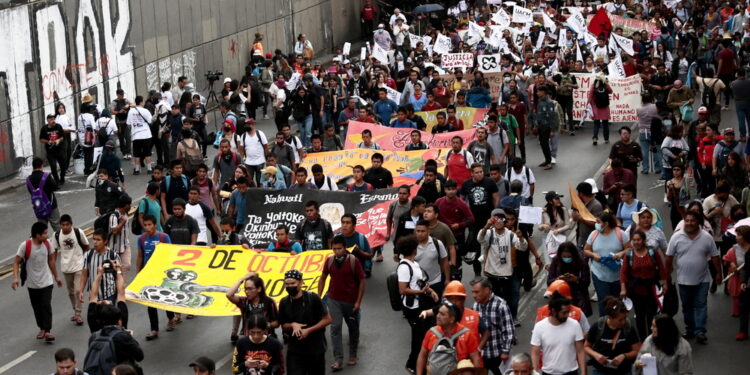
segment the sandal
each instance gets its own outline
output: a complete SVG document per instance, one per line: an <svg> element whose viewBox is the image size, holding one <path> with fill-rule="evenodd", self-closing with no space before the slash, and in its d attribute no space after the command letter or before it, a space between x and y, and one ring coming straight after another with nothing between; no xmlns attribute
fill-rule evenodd
<svg viewBox="0 0 750 375"><path fill-rule="evenodd" d="M189 314L186 316L186 319L191 319L195 318L195 315Z"/></svg>
<svg viewBox="0 0 750 375"><path fill-rule="evenodd" d="M152 331L147 335L145 337L147 341L151 341L158 338L158 331Z"/></svg>
<svg viewBox="0 0 750 375"><path fill-rule="evenodd" d="M75 321L76 325L80 326L84 324L84 321L80 315L77 315Z"/></svg>
<svg viewBox="0 0 750 375"><path fill-rule="evenodd" d="M357 358L358 357L350 357L348 360L347 364L348 366L352 366L356 365L358 361Z"/></svg>
<svg viewBox="0 0 750 375"><path fill-rule="evenodd" d="M337 361L331 365L331 368L333 372L337 372L343 370L343 365L341 362Z"/></svg>
<svg viewBox="0 0 750 375"><path fill-rule="evenodd" d="M40 340L45 338L45 333L47 333L43 330L40 330L40 331L36 337L36 339Z"/></svg>
<svg viewBox="0 0 750 375"><path fill-rule="evenodd" d="M75 316L71 316L70 321L71 321L75 322L78 315L73 315Z"/></svg>
<svg viewBox="0 0 750 375"><path fill-rule="evenodd" d="M383 262L383 258L382 254L378 254L376 258L376 262Z"/></svg>
<svg viewBox="0 0 750 375"><path fill-rule="evenodd" d="M55 336L49 332L46 332L44 336L44 340L47 342L51 342L55 340Z"/></svg>

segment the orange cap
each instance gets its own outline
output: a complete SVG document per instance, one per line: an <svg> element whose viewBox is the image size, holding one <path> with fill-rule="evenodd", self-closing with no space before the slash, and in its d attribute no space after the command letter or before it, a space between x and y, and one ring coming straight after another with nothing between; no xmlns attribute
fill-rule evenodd
<svg viewBox="0 0 750 375"><path fill-rule="evenodd" d="M443 294L444 297L452 296L467 297L464 286L459 280L455 280L448 283Z"/></svg>
<svg viewBox="0 0 750 375"><path fill-rule="evenodd" d="M569 299L572 298L570 290L568 283L563 280L554 280L548 287L544 295L547 298L553 295L555 291L556 291L561 295Z"/></svg>

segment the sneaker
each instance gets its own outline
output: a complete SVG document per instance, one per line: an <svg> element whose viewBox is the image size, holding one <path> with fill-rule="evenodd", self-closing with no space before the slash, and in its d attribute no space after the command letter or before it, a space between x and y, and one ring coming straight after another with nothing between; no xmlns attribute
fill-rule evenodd
<svg viewBox="0 0 750 375"><path fill-rule="evenodd" d="M605 144L609 144L609 140L605 140Z"/></svg>
<svg viewBox="0 0 750 375"><path fill-rule="evenodd" d="M408 365L406 366L405 367L406 371L410 373L411 374L416 374L416 370L415 369L408 366Z"/></svg>
<svg viewBox="0 0 750 375"><path fill-rule="evenodd" d="M743 341L747 339L747 334L745 332L741 332L737 334L735 338L737 342L738 341Z"/></svg>
<svg viewBox="0 0 750 375"><path fill-rule="evenodd" d="M696 341L700 344L704 345L707 344L708 339L707 338L705 335L706 334L700 334L696 335Z"/></svg>
<svg viewBox="0 0 750 375"><path fill-rule="evenodd" d="M543 162L539 164L538 167L543 167L547 166L547 163L545 162Z"/></svg>
<svg viewBox="0 0 750 375"><path fill-rule="evenodd" d="M724 111L728 111L729 110L729 106L726 106L726 105L722 107L723 112Z"/></svg>
<svg viewBox="0 0 750 375"><path fill-rule="evenodd" d="M571 136L575 136L575 131L570 131L569 135Z"/></svg>
<svg viewBox="0 0 750 375"><path fill-rule="evenodd" d="M553 168L554 167L553 164L549 163L551 164L547 164L543 169L545 170L549 170Z"/></svg>
<svg viewBox="0 0 750 375"><path fill-rule="evenodd" d="M239 337L237 334L231 334L230 337L230 342L231 340L232 344L234 344L238 341Z"/></svg>
<svg viewBox="0 0 750 375"><path fill-rule="evenodd" d="M557 158L553 157L552 156L551 161L552 164L556 164L556 159Z"/></svg>
<svg viewBox="0 0 750 375"><path fill-rule="evenodd" d="M382 254L378 254L376 258L376 262L383 262L383 258Z"/></svg>
<svg viewBox="0 0 750 375"><path fill-rule="evenodd" d="M717 290L717 284L714 282L712 282L710 288L710 292L711 294L715 294Z"/></svg>
<svg viewBox="0 0 750 375"><path fill-rule="evenodd" d="M596 146L597 146L598 142L598 140L599 139L595 138L593 140L593 145Z"/></svg>
<svg viewBox="0 0 750 375"><path fill-rule="evenodd" d="M266 120L270 119L269 118L269 117L267 114L262 117Z"/></svg>

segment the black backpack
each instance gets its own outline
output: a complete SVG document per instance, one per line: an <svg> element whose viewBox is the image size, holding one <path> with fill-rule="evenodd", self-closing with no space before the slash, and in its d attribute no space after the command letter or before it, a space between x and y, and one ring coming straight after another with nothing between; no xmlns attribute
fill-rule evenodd
<svg viewBox="0 0 750 375"><path fill-rule="evenodd" d="M713 84L709 87L705 85L705 78L703 78L704 89L702 95L702 106L708 107L709 111L715 107L717 103L717 97L714 88L719 80L717 78Z"/></svg>
<svg viewBox="0 0 750 375"><path fill-rule="evenodd" d="M399 311L403 310L402 296L399 291L398 268L403 264L407 266L409 270L410 280L413 276L413 272L412 268L407 262L401 261L393 272L389 274L386 281L390 304L393 311Z"/></svg>
<svg viewBox="0 0 750 375"><path fill-rule="evenodd" d="M118 363L116 354L116 350L113 339L114 335L120 332L124 332L122 328L118 327L109 332L107 335L102 334L102 330L97 331L93 339L90 343L88 349L84 362L83 370L90 375L107 375L111 374L112 370Z"/></svg>
<svg viewBox="0 0 750 375"><path fill-rule="evenodd" d="M594 102L597 108L604 108L608 107L610 103L609 94L606 85L600 84L595 87L594 92Z"/></svg>
<svg viewBox="0 0 750 375"><path fill-rule="evenodd" d="M108 241L111 234L110 221L111 216L116 214L116 210L112 210L107 212L100 215L94 222L94 230L101 230L103 233L104 241Z"/></svg>

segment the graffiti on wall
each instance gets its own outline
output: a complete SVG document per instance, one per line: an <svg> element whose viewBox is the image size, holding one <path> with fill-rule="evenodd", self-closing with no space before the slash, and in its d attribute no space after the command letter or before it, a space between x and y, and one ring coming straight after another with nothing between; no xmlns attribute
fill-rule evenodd
<svg viewBox="0 0 750 375"><path fill-rule="evenodd" d="M187 77L190 82L195 82L195 67L196 61L194 50L188 50L180 54L174 55L161 60L146 64L146 81L148 90L159 90L163 82L177 82L179 77L183 76Z"/></svg>
<svg viewBox="0 0 750 375"><path fill-rule="evenodd" d="M84 91L93 94L98 104L105 106L115 97L115 91L120 88L131 94L135 92L135 76L132 46L128 46L128 33L130 29L130 0L79 0L75 14L69 14L61 1L41 2L0 10L0 50L5 51L0 57L0 79L4 79L6 89L5 98L0 98L0 107L6 107L0 138L10 141L0 144L0 163L7 163L33 154L35 132L33 124L43 124L42 115L53 112L55 103L63 102L72 121L78 104Z"/></svg>

